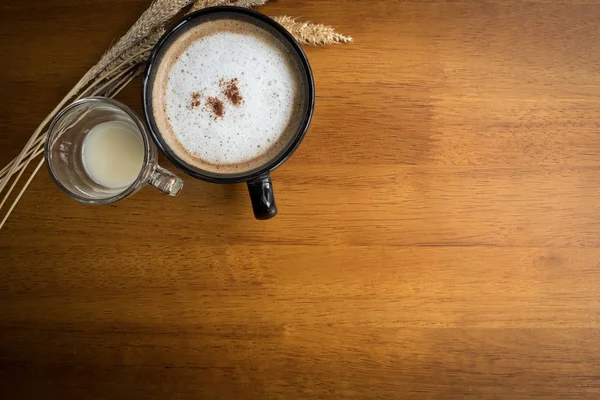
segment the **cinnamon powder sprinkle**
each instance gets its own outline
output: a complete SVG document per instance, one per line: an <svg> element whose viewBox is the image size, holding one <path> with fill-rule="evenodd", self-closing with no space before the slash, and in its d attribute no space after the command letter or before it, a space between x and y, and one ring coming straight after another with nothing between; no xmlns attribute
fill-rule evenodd
<svg viewBox="0 0 600 400"><path fill-rule="evenodd" d="M215 120L218 118L223 118L224 114L224 106L223 102L215 97L209 97L207 100L207 106L210 107L210 111L212 111Z"/></svg>
<svg viewBox="0 0 600 400"><path fill-rule="evenodd" d="M201 94L198 92L194 92L192 93L191 94L191 99L190 108L193 109L199 107L201 104Z"/></svg>
<svg viewBox="0 0 600 400"><path fill-rule="evenodd" d="M228 81L220 80L219 84L223 91L223 95L226 96L229 101L233 104L237 106L243 102L243 98L240 93L238 85L238 78L234 78Z"/></svg>

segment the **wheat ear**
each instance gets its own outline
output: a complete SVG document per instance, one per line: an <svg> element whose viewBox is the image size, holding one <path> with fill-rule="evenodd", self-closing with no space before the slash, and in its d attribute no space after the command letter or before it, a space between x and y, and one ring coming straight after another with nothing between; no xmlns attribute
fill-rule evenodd
<svg viewBox="0 0 600 400"><path fill-rule="evenodd" d="M198 11L199 10L208 7L218 6L227 4L231 1L229 0L197 0L192 6L189 11L190 12Z"/></svg>
<svg viewBox="0 0 600 400"><path fill-rule="evenodd" d="M333 27L309 22L299 22L294 18L287 16L278 16L273 19L289 31L300 43L318 46L321 45L327 45L351 42L354 40L351 37L336 33Z"/></svg>
<svg viewBox="0 0 600 400"><path fill-rule="evenodd" d="M193 12L207 7L218 6L235 6L249 8L260 6L265 4L269 0L197 0L191 8L189 12Z"/></svg>
<svg viewBox="0 0 600 400"><path fill-rule="evenodd" d="M232 6L235 6L248 8L257 7L265 4L268 0L238 0L231 3Z"/></svg>
<svg viewBox="0 0 600 400"><path fill-rule="evenodd" d="M162 27L183 8L190 4L194 0L154 0L150 6L124 35L104 54L100 60L84 77L85 80L84 85L100 73L107 68L107 66L133 46L149 36L157 28Z"/></svg>

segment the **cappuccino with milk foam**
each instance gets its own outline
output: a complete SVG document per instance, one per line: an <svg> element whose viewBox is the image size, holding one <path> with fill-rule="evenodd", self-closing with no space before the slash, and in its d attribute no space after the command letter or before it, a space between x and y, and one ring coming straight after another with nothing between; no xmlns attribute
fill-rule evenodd
<svg viewBox="0 0 600 400"><path fill-rule="evenodd" d="M193 167L216 174L234 174L245 173L268 163L284 149L301 127L306 105L306 87L294 54L272 34L263 28L246 21L225 18L207 21L190 28L175 40L163 54L157 70L152 92L152 111L156 125L165 141L178 158Z"/></svg>

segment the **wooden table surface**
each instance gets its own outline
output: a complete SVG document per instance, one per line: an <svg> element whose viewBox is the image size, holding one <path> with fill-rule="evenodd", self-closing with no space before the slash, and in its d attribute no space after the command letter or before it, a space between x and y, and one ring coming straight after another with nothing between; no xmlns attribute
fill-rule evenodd
<svg viewBox="0 0 600 400"><path fill-rule="evenodd" d="M254 221L245 186L216 186L186 177L183 195L171 199L149 188L114 206L92 207L77 204L56 190L43 168L0 234L0 394L1 398L161 399L442 399L596 398L600 397L600 0L388 0L279 0L260 9L271 16L286 14L331 24L356 38L353 45L306 49L316 77L317 105L313 125L297 153L273 175L280 215L269 222ZM0 166L17 155L36 126L84 72L148 5L149 0L26 0L0 3ZM120 95L120 99L140 111L140 81Z"/></svg>

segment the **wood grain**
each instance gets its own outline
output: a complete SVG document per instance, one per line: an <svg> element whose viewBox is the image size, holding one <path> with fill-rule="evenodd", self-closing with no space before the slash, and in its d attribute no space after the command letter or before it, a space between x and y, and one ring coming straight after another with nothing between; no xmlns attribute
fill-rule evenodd
<svg viewBox="0 0 600 400"><path fill-rule="evenodd" d="M90 208L70 201L55 188L44 170L38 175L0 235L0 391L2 398L327 399L530 398L595 399L600 396L600 165L600 54L600 0L443 1L439 0L279 0L260 9L268 15L292 15L329 24L355 37L355 44L325 48L306 48L317 83L317 106L313 125L298 152L273 175L280 215L267 223L254 221L244 185L216 186L186 177L183 195L169 199L148 188L118 205ZM148 0L31 0L0 2L0 165L12 160L42 118L96 59L145 10ZM140 111L140 85L136 81L119 99Z"/></svg>

